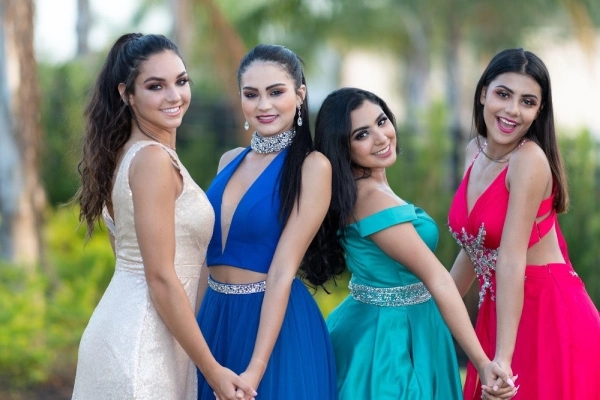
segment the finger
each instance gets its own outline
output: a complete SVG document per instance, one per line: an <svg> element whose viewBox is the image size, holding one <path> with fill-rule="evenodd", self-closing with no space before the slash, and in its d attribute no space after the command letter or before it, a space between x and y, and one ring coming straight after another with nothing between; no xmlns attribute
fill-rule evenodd
<svg viewBox="0 0 600 400"><path fill-rule="evenodd" d="M234 385L238 388L238 392L240 389L248 395L253 397L257 396L257 392L248 384L243 380L240 378L238 376L236 380L235 378ZM236 392L236 396L237 398L237 394Z"/></svg>

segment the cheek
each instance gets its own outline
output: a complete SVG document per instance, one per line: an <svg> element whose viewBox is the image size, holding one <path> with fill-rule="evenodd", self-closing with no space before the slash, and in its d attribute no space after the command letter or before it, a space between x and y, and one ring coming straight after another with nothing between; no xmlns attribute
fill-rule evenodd
<svg viewBox="0 0 600 400"><path fill-rule="evenodd" d="M371 147L364 141L352 141L350 148L350 152L351 160L356 163L360 165L360 160L365 157L365 155L370 153Z"/></svg>

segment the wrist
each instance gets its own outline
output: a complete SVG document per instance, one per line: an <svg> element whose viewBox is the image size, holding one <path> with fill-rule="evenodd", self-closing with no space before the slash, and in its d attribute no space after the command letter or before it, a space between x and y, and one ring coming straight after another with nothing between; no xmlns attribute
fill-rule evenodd
<svg viewBox="0 0 600 400"><path fill-rule="evenodd" d="M198 368L203 376L208 380L215 374L216 374L221 366L220 365L213 357L212 359L208 360L206 360L198 365Z"/></svg>
<svg viewBox="0 0 600 400"><path fill-rule="evenodd" d="M510 366L512 362L512 357L507 355L501 354L497 354L494 359L493 361L497 363L502 367L506 366Z"/></svg>
<svg viewBox="0 0 600 400"><path fill-rule="evenodd" d="M473 365L478 371L482 371L491 361L488 357L484 355L485 356L479 357L474 360L472 360Z"/></svg>
<svg viewBox="0 0 600 400"><path fill-rule="evenodd" d="M257 357L252 357L249 364L248 368L257 372L262 376L265 372L267 367L267 363L261 359Z"/></svg>

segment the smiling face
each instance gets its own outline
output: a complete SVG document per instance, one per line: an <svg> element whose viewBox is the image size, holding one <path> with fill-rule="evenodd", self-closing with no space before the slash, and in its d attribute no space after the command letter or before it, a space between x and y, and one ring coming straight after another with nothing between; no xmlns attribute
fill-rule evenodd
<svg viewBox="0 0 600 400"><path fill-rule="evenodd" d="M139 66L139 73L134 84L134 93L128 95L129 103L140 126L154 132L161 131L172 132L181 124L183 116L188 109L191 97L189 79L183 62L179 56L172 51L165 51L151 56ZM124 84L119 84L119 91L124 91Z"/></svg>
<svg viewBox="0 0 600 400"><path fill-rule="evenodd" d="M394 126L380 106L370 101L366 100L362 105L350 113L352 129L350 136L350 144L351 160L356 164L362 167L371 169L384 168L392 166L396 159L396 132Z"/></svg>
<svg viewBox="0 0 600 400"><path fill-rule="evenodd" d="M482 90L480 101L483 106L483 117L485 122L488 142L503 145L513 145L523 138L536 118L543 100L541 87L534 79L527 75L509 72L499 75L486 87Z"/></svg>
<svg viewBox="0 0 600 400"><path fill-rule="evenodd" d="M273 63L255 62L248 67L241 77L240 84L242 109L245 117L251 126L260 136L272 136L292 128L298 108L302 103L307 89L303 84L297 91L292 79L282 68Z"/></svg>

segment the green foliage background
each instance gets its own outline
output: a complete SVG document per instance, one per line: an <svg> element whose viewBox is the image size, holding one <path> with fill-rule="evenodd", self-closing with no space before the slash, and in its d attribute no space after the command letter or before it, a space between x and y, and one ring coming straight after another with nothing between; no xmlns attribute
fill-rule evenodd
<svg viewBox="0 0 600 400"><path fill-rule="evenodd" d="M76 164L79 157L79 143L83 130L82 111L90 84L89 61L75 61L59 67L43 66L41 73L44 98L43 121L48 135L44 166L44 178L52 206L48 211L45 235L47 239L49 268L31 273L16 265L0 264L0 387L17 389L34 385L70 382L73 378L79 340L89 318L110 280L114 269L114 257L105 231L100 228L86 245L83 229L78 229L77 208L66 204L77 188ZM439 223L440 239L436 253L445 266L450 267L459 249L447 230L447 213L454 191L447 168L451 147L446 125L447 107L442 103L437 103L422 117L427 135L416 135L407 128L399 127L400 156L396 164L388 170L388 178L393 189L401 197L422 207ZM600 144L586 131L561 135L561 146L570 182L571 208L568 214L560 217L563 232L568 241L571 258L596 305L600 305L600 251L595 243L600 236L600 161ZM216 113L217 120L228 115L211 105L211 100L204 98L200 102L206 109L197 107L189 112L178 136L178 153L190 172L203 188L207 188L215 173L220 154L235 145L232 139L221 137L210 113ZM347 274L330 286L331 295L321 290L316 293L316 298L325 316L347 295ZM195 98L203 96L195 92Z"/></svg>
<svg viewBox="0 0 600 400"><path fill-rule="evenodd" d="M50 205L46 214L47 265L32 270L0 262L0 398L32 398L26 388L71 386L74 375L79 341L92 312L99 301L114 272L114 258L105 230L98 228L92 239L85 244L83 229L78 229L77 209L68 203L78 187L77 165L83 128L83 111L93 79L104 57L104 53L80 58L58 66L38 65L42 97L42 124L46 133L42 173ZM454 0L447 2L408 1L330 2L252 0L243 3L221 0L220 6L248 47L262 40L286 44L302 55L309 66L318 52L334 48L340 56L356 47L394 55L418 70L432 66L420 63L432 53L438 62L449 63L459 41L468 42L477 57L487 59L499 48L521 45L523 35L537 26L551 25L555 29L547 41L572 34L573 29L600 25L600 8L593 8L590 1L540 1L528 3L510 1L512 8L502 2ZM454 145L448 127L448 116L455 112L454 105L439 101L414 118L420 123L398 127L401 154L395 165L388 170L388 179L395 192L402 198L423 208L438 222L440 237L436 255L450 269L459 248L447 231L447 213L455 189L450 165ZM178 131L177 145L180 158L199 185L206 189L215 175L219 158L223 152L238 145L234 113L216 76L215 54L223 51L222 35L215 31L201 8L195 11L195 37L202 38L187 59L195 81L192 105ZM560 217L560 224L569 246L570 258L596 305L600 307L600 249L596 244L600 236L600 143L588 131L566 132L559 129L561 148L569 178L571 205L569 213ZM325 317L348 293L348 274L328 286L331 294L318 290L315 297ZM408 99L418 99L423 89L419 80L415 85L404 83ZM464 298L474 317L476 312L476 287ZM150 8L160 0L142 0L141 5ZM584 14L574 12L581 6L592 12ZM584 19L568 18L566 9Z"/></svg>

